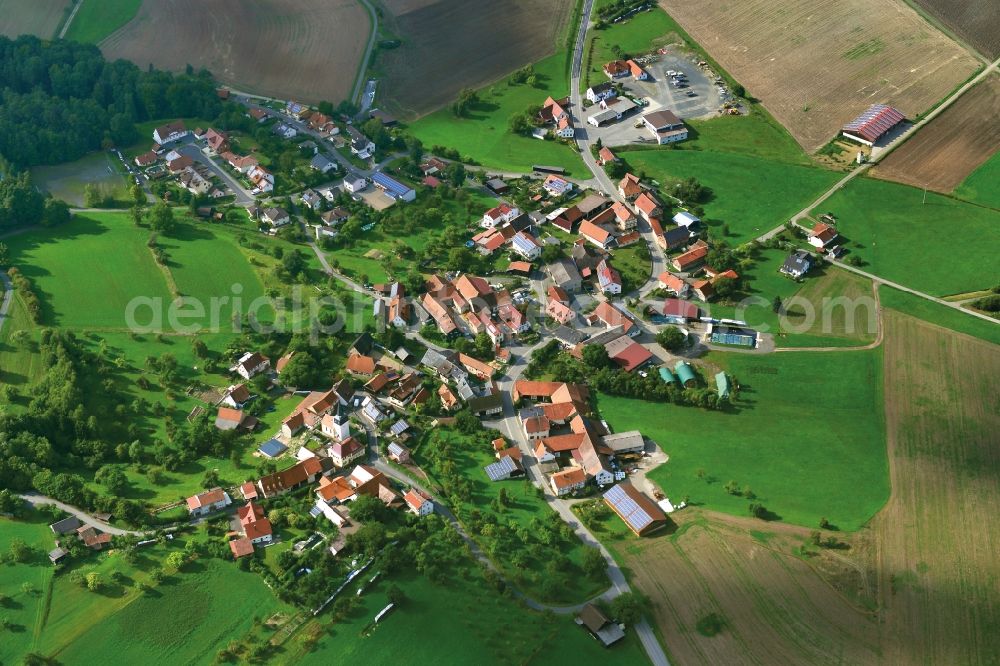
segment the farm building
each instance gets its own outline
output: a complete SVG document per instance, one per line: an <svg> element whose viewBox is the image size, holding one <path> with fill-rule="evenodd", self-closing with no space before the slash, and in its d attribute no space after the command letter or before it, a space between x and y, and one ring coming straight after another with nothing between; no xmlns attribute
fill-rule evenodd
<svg viewBox="0 0 1000 666"><path fill-rule="evenodd" d="M650 113L643 116L643 123L658 144L666 144L685 140L688 136L688 130L682 121L671 110L663 110Z"/></svg>
<svg viewBox="0 0 1000 666"><path fill-rule="evenodd" d="M690 320L698 318L699 314L699 309L696 304L685 300L669 298L665 299L662 311L663 316L671 323L685 323Z"/></svg>
<svg viewBox="0 0 1000 666"><path fill-rule="evenodd" d="M577 619L579 623L586 627L590 633L606 647L624 638L625 634L620 626L610 621L597 607L592 604L586 604L581 611Z"/></svg>
<svg viewBox="0 0 1000 666"><path fill-rule="evenodd" d="M658 506L635 488L632 484L626 481L616 485L603 494L603 498L605 502L626 524L637 536L643 536L666 526L667 522L666 516Z"/></svg>
<svg viewBox="0 0 1000 666"><path fill-rule="evenodd" d="M882 104L874 104L856 118L844 126L842 130L843 136L867 146L872 146L882 137L905 120L903 114L893 107Z"/></svg>
<svg viewBox="0 0 1000 666"><path fill-rule="evenodd" d="M374 185L383 191L386 195L395 200L400 200L409 202L414 200L416 196L416 192L410 187L396 180L381 172L375 172L372 176L372 181Z"/></svg>
<svg viewBox="0 0 1000 666"><path fill-rule="evenodd" d="M689 228L700 223L700 219L696 216L686 211L680 211L674 215L672 219L675 224L682 227Z"/></svg>
<svg viewBox="0 0 1000 666"><path fill-rule="evenodd" d="M504 456L497 462L483 467L491 481L496 481L506 480L511 478L524 476L525 472L523 466L515 459L509 456Z"/></svg>
<svg viewBox="0 0 1000 666"><path fill-rule="evenodd" d="M673 383L677 381L677 379L671 371L665 366L661 366L659 369L659 375L661 379L664 383Z"/></svg>
<svg viewBox="0 0 1000 666"><path fill-rule="evenodd" d="M697 379L690 365L684 361L678 361L675 366L674 371L684 387L692 387L697 383Z"/></svg>

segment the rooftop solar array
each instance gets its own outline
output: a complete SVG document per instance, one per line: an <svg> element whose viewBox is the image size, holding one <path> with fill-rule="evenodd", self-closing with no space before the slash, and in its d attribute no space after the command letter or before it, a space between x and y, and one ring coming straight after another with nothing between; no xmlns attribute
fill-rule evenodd
<svg viewBox="0 0 1000 666"><path fill-rule="evenodd" d="M653 521L653 517L648 514L640 505L626 493L620 485L613 487L604 494L604 498L612 505L623 519L637 532L641 531Z"/></svg>
<svg viewBox="0 0 1000 666"><path fill-rule="evenodd" d="M493 481L503 480L509 478L510 474L516 471L516 466L513 460L508 456L504 456L502 459L495 463L489 465L484 468L489 478Z"/></svg>

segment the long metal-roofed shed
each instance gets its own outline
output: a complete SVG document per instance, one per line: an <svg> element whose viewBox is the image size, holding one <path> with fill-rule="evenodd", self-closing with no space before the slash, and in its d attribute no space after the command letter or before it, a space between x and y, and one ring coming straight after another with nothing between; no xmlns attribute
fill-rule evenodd
<svg viewBox="0 0 1000 666"><path fill-rule="evenodd" d="M606 503L626 524L637 536L643 536L659 529L667 525L667 518L663 511L651 500L640 492L629 481L624 481L605 492L603 498Z"/></svg>
<svg viewBox="0 0 1000 666"><path fill-rule="evenodd" d="M375 172L371 177L373 184L384 192L388 196L394 200L413 201L416 196L415 190L382 172Z"/></svg>
<svg viewBox="0 0 1000 666"><path fill-rule="evenodd" d="M719 396L721 398L728 398L730 394L730 386L728 378L724 372L721 371L715 375L715 379Z"/></svg>
<svg viewBox="0 0 1000 666"><path fill-rule="evenodd" d="M664 383L673 383L677 381L677 379L667 366L661 366L658 371L661 379Z"/></svg>

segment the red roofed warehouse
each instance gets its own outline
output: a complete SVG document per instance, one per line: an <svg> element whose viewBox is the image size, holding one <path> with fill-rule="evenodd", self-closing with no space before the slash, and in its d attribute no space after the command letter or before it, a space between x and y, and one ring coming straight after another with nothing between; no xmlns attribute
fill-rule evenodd
<svg viewBox="0 0 1000 666"><path fill-rule="evenodd" d="M903 114L891 106L880 104L876 104L871 106L864 112L852 121L844 126L842 132L844 136L870 147L892 129L905 120Z"/></svg>

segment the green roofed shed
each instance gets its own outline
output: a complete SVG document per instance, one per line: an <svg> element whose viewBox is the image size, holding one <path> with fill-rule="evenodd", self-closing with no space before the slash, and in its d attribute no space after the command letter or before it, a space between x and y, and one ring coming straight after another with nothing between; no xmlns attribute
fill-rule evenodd
<svg viewBox="0 0 1000 666"><path fill-rule="evenodd" d="M721 371L715 375L715 380L720 398L729 398L730 389L729 382L725 372Z"/></svg>
<svg viewBox="0 0 1000 666"><path fill-rule="evenodd" d="M696 377L690 365L684 361L678 361L675 366L674 371L681 382L686 387L694 386L696 382Z"/></svg>
<svg viewBox="0 0 1000 666"><path fill-rule="evenodd" d="M667 367L661 366L659 369L659 373L660 377L663 382L668 384L673 383L677 381L676 377L673 374Z"/></svg>

